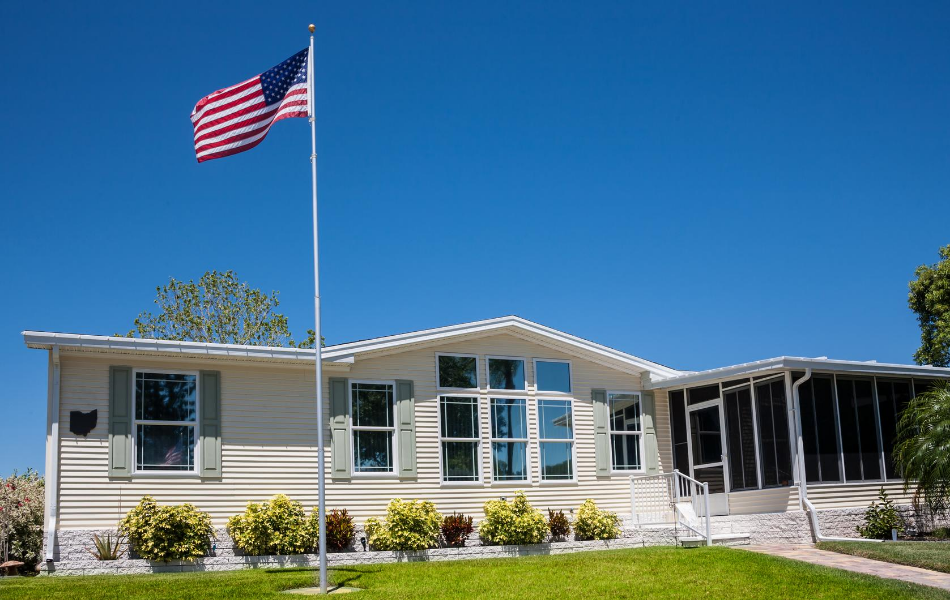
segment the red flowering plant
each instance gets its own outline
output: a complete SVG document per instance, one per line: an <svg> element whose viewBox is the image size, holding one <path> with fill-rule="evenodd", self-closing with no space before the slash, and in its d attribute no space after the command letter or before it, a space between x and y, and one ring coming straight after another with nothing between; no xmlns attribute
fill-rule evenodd
<svg viewBox="0 0 950 600"><path fill-rule="evenodd" d="M40 561L43 543L44 492L44 478L30 468L25 474L14 474L8 478L0 480L0 562L7 560L17 560L25 563L25 572L32 572L32 568Z"/></svg>

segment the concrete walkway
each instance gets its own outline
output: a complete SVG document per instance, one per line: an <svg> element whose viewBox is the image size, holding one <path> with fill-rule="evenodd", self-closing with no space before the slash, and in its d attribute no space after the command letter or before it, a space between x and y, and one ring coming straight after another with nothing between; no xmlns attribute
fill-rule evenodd
<svg viewBox="0 0 950 600"><path fill-rule="evenodd" d="M890 563L818 549L811 545L751 545L738 548L747 550L806 562L890 579L894 579L943 589L950 590L950 574L933 571L921 568Z"/></svg>

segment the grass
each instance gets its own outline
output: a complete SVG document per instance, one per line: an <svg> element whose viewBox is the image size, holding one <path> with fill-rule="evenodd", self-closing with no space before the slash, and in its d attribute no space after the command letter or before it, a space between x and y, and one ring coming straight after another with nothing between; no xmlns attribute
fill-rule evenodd
<svg viewBox="0 0 950 600"><path fill-rule="evenodd" d="M886 542L882 543L866 542L823 542L816 545L821 549L893 563L918 567L946 573L950 573L950 542L922 542Z"/></svg>
<svg viewBox="0 0 950 600"><path fill-rule="evenodd" d="M488 598L527 600L541 598L601 599L606 598L720 598L745 599L776 598L793 599L902 599L907 598L950 599L949 592L733 549L717 547L691 549L658 547L524 558L357 566L330 570L333 582L365 589L354 597L360 600L418 598ZM314 570L247 570L243 571L152 575L19 578L0 582L0 598L27 600L46 598L139 600L144 599L290 599L277 591L313 585Z"/></svg>

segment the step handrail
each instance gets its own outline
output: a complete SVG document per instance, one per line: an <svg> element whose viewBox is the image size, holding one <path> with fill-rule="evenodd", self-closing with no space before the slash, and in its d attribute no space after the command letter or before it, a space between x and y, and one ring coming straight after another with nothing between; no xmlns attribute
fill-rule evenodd
<svg viewBox="0 0 950 600"><path fill-rule="evenodd" d="M635 493L637 481L667 479L666 487L667 501L677 523L697 534L705 538L706 545L712 545L710 504L708 483L704 483L675 469L674 471L647 475L634 475L630 477L631 505L631 515L635 521L637 517L636 497ZM681 496L687 496L693 508L693 513L704 521L700 526L704 525L704 533L695 527L686 519L677 505L681 502Z"/></svg>

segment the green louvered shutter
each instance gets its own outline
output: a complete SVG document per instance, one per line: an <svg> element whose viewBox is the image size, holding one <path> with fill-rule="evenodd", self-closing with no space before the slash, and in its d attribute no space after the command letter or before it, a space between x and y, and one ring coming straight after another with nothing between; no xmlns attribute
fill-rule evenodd
<svg viewBox="0 0 950 600"><path fill-rule="evenodd" d="M349 383L347 378L329 378L330 398L330 419L331 453L331 477L338 479L348 479L351 475L350 444L350 404L348 400Z"/></svg>
<svg viewBox="0 0 950 600"><path fill-rule="evenodd" d="M203 477L222 477L221 448L221 376L219 371L200 371L200 396L199 400L200 410L199 435L200 459L199 474Z"/></svg>
<svg viewBox="0 0 950 600"><path fill-rule="evenodd" d="M399 477L417 477L416 454L416 442L414 408L414 388L413 381L407 380L396 380L397 423L399 454Z"/></svg>
<svg viewBox="0 0 950 600"><path fill-rule="evenodd" d="M132 444L131 439L132 417L132 368L123 366L111 366L110 371L109 398L109 477L130 477L132 470Z"/></svg>
<svg viewBox="0 0 950 600"><path fill-rule="evenodd" d="M594 416L594 434L595 440L596 474L600 476L609 476L611 472L609 428L609 410L607 404L606 389L592 389L591 394Z"/></svg>
<svg viewBox="0 0 950 600"><path fill-rule="evenodd" d="M655 397L653 392L645 391L641 393L641 403L644 440L644 466L646 474L651 475L659 473L658 460L658 448L655 429L656 414L655 407Z"/></svg>

